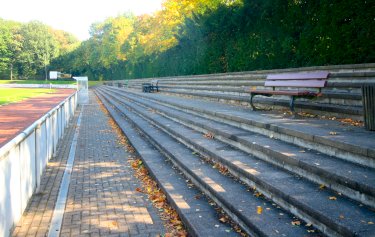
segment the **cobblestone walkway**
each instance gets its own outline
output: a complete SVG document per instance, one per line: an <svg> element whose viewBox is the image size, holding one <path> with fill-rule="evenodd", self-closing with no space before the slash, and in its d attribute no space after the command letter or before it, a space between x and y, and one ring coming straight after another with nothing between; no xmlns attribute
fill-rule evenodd
<svg viewBox="0 0 375 237"><path fill-rule="evenodd" d="M141 186L140 182L133 177L133 172L127 159L130 155L118 141L117 136L108 123L109 119L101 110L95 96L90 92L90 104L83 106L82 111L81 125L73 169L60 236L159 236L166 232L161 220L150 202L144 194L135 191L136 188ZM61 144L56 157L49 163L46 173L43 178L40 194L34 195L22 219L12 235L16 236L46 236L49 227L58 190L63 174L70 147L67 141L71 140L75 130L70 128Z"/></svg>

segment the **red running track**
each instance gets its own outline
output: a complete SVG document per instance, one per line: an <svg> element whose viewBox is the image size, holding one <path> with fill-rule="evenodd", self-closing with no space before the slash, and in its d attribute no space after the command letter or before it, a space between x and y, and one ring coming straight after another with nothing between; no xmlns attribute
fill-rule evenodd
<svg viewBox="0 0 375 237"><path fill-rule="evenodd" d="M73 89L56 89L56 91L52 93L43 94L43 95L24 100L20 102L6 105L0 106L0 147L1 147L11 140L44 115L59 104L65 99L71 95L76 91Z"/></svg>

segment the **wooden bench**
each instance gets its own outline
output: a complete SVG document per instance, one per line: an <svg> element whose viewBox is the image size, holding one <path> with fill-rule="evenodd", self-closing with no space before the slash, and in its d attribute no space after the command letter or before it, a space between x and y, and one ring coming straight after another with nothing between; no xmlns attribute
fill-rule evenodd
<svg viewBox="0 0 375 237"><path fill-rule="evenodd" d="M154 92L154 91L158 92L159 91L158 80L153 80L149 83L142 83L142 91L148 93Z"/></svg>
<svg viewBox="0 0 375 237"><path fill-rule="evenodd" d="M253 104L253 99L256 95L260 95L269 97L275 95L283 95L290 96L290 100L289 105L291 111L294 112L294 102L296 98L304 98L311 99L316 97L321 96L321 89L326 86L329 73L324 71L318 72L292 73L274 74L268 75L265 81L264 87L272 87L272 90L250 90L250 104L253 110L257 110ZM274 90L275 88L289 88L287 89ZM303 90L298 89L303 87ZM315 90L310 89L315 87Z"/></svg>

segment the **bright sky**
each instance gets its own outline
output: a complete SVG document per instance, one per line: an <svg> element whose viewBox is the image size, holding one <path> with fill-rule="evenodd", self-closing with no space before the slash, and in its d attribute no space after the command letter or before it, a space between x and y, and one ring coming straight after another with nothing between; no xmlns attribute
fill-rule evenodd
<svg viewBox="0 0 375 237"><path fill-rule="evenodd" d="M27 22L33 20L38 20L56 29L64 30L73 34L81 40L89 39L89 28L92 23L96 22L100 22L111 16L115 17L120 14L130 11L137 15L147 13L151 13L157 10L161 9L161 4L162 0L81 0L2 0L0 4L0 18L22 22Z"/></svg>

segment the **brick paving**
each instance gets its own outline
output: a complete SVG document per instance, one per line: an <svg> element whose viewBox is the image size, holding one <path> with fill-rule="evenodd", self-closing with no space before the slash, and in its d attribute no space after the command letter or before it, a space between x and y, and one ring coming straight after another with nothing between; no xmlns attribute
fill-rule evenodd
<svg viewBox="0 0 375 237"><path fill-rule="evenodd" d="M134 176L128 160L131 156L119 142L117 135L108 123L109 117L101 111L95 96L90 91L90 103L82 108L83 113L75 158L60 236L157 236L165 234L163 223L151 203L144 194L134 190L142 185ZM26 210L20 223L15 229L13 236L45 236L48 232L48 227L50 223L52 214L69 151L66 147L73 137L74 129L70 128L63 141L55 159L50 162L42 181L41 194L34 195L27 210Z"/></svg>
<svg viewBox="0 0 375 237"><path fill-rule="evenodd" d="M76 124L81 108L79 106L75 115L69 125L63 137L58 144L56 155L55 157L51 158L43 174L40 187L39 192L33 195L23 216L13 232L13 236L45 236L48 232L48 227L52 216L60 185L64 172L70 149L71 140L73 139L75 128L74 124Z"/></svg>

